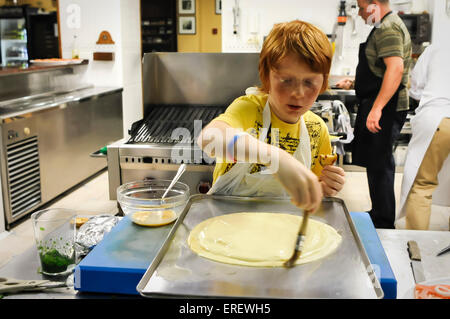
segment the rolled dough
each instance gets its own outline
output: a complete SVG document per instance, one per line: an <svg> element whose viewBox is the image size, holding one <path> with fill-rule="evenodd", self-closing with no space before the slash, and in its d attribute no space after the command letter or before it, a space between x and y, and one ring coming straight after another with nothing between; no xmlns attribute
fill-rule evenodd
<svg viewBox="0 0 450 319"><path fill-rule="evenodd" d="M290 214L282 213L256 212L249 213L245 212L218 216L205 220L194 227L188 238L188 245L194 252L203 257L216 261L230 264L260 267L280 267L290 257L294 248L302 217ZM318 260L332 253L339 245L342 239L334 228L325 223L309 218L302 254L295 264L302 264Z"/></svg>

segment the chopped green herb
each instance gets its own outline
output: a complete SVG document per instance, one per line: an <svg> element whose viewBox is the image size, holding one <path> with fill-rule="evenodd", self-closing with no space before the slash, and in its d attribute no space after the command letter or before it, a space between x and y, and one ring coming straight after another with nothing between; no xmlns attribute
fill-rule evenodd
<svg viewBox="0 0 450 319"><path fill-rule="evenodd" d="M43 254L40 254L42 265L42 271L46 273L58 273L62 272L66 270L68 266L75 263L75 256L67 256L62 254L55 249L53 249Z"/></svg>

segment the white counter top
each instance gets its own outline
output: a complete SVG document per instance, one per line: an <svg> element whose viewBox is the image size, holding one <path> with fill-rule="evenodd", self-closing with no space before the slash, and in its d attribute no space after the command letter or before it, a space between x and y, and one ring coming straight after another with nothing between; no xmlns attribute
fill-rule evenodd
<svg viewBox="0 0 450 319"><path fill-rule="evenodd" d="M424 272L427 281L431 281L441 279L446 282L450 280L450 253L445 254L437 257L436 254L450 244L450 232L444 231L425 231L376 229L385 251L392 269L397 280L397 299L408 298L412 297L412 290L415 284L406 243L411 239L417 242L421 253Z"/></svg>

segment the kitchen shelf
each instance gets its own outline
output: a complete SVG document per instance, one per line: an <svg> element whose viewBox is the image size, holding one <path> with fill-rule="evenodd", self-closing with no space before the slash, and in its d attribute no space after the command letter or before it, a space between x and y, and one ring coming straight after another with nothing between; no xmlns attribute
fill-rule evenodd
<svg viewBox="0 0 450 319"><path fill-rule="evenodd" d="M166 46L170 45L170 42L166 41L164 42L144 42L141 44L147 48L152 48L156 46Z"/></svg>
<svg viewBox="0 0 450 319"><path fill-rule="evenodd" d="M2 42L17 43L25 43L26 45L27 41L28 40L18 39L1 39Z"/></svg>
<svg viewBox="0 0 450 319"><path fill-rule="evenodd" d="M25 57L6 57L5 60L10 61L26 61L29 59Z"/></svg>
<svg viewBox="0 0 450 319"><path fill-rule="evenodd" d="M165 26L167 25L165 21L161 22L157 22L153 23L148 21L144 22L142 24L143 27L149 27L147 28L154 27L160 27Z"/></svg>
<svg viewBox="0 0 450 319"><path fill-rule="evenodd" d="M88 65L90 61L86 59L81 62L82 63L76 64L53 65L47 66L37 65L33 65L26 67L19 67L15 66L7 67L9 66L4 67L0 67L0 77L24 73L41 72L46 72L46 71L54 69L71 68Z"/></svg>
<svg viewBox="0 0 450 319"><path fill-rule="evenodd" d="M176 13L176 0L141 0L141 32L142 54L149 52L177 52ZM156 38L160 42L154 42Z"/></svg>

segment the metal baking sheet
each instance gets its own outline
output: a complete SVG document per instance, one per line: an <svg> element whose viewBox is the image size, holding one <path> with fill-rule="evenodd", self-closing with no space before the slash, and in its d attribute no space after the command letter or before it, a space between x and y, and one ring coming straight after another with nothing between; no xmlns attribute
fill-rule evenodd
<svg viewBox="0 0 450 319"><path fill-rule="evenodd" d="M269 198L257 198L209 195L193 195L169 235L167 240L147 270L137 287L140 294L146 297L186 297L270 298L383 298L383 292L343 201L335 198L324 199L320 210L310 217L316 220L329 224L339 232L343 239L339 247L330 255L318 261L296 266L289 269L281 267L252 267L232 265L213 261L199 256L188 247L187 239L191 230L202 221L215 216L239 212L268 212L297 214L301 216L302 212L288 200Z"/></svg>

